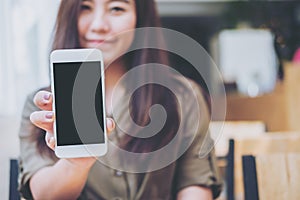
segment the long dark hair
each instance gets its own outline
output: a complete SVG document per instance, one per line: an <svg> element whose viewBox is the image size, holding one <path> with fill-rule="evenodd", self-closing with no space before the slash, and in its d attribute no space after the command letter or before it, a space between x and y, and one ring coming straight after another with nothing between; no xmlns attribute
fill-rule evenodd
<svg viewBox="0 0 300 200"><path fill-rule="evenodd" d="M146 126L149 122L149 111L152 105L159 104L165 108L168 117L162 130L153 137L145 139L126 135L121 141L121 146L125 149L134 152L147 152L155 150L165 145L173 138L177 131L179 124L178 103L174 95L166 88L157 84L147 84L136 91L131 98L130 107L131 116L136 123L141 126ZM76 48L80 48L78 36L77 23L80 10L81 2L80 0L74 1L66 0L62 0L59 10L55 27L52 50L59 49ZM160 50L150 49L143 49L131 53L120 58L120 59L124 58L128 70L138 65L150 63L159 63L168 65L168 57L166 52ZM160 22L154 0L135 0L137 20L136 28L149 27L160 27ZM39 148L41 153L49 152L44 140L43 133L38 140ZM141 72L137 78L142 80L147 78L149 80L158 75L148 71L146 72ZM150 42L155 42L146 35L142 38L145 45ZM156 42L160 42L162 35L158 30L157 33L157 38L160 38ZM167 79L168 74L159 74L160 77Z"/></svg>

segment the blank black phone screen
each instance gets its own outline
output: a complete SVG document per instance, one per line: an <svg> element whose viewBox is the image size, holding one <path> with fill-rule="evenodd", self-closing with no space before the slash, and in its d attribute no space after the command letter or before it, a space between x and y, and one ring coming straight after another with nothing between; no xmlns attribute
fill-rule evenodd
<svg viewBox="0 0 300 200"><path fill-rule="evenodd" d="M90 62L77 62L57 63L53 63L54 94L55 100L56 129L57 141L57 146L92 144L104 143L104 135L103 126L104 122L103 101L101 79L101 65L100 61L94 61Z"/></svg>

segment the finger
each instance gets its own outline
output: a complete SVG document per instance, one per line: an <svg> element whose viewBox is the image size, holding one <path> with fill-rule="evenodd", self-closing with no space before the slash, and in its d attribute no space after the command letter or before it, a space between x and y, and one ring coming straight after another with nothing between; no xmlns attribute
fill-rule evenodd
<svg viewBox="0 0 300 200"><path fill-rule="evenodd" d="M112 132L113 131L115 127L115 123L113 119L109 118L107 118L106 121L107 132L108 134Z"/></svg>
<svg viewBox="0 0 300 200"><path fill-rule="evenodd" d="M53 133L47 132L46 131L45 139L47 146L54 151L55 149L55 139Z"/></svg>
<svg viewBox="0 0 300 200"><path fill-rule="evenodd" d="M53 127L54 119L55 117L53 112L51 111L35 111L37 112L33 112L30 116L30 119L33 124L38 127L48 132L53 133Z"/></svg>
<svg viewBox="0 0 300 200"><path fill-rule="evenodd" d="M40 109L50 111L52 110L52 102L53 98L52 97L52 93L51 93L47 91L39 91L35 96L33 102L34 100L35 105L37 105Z"/></svg>

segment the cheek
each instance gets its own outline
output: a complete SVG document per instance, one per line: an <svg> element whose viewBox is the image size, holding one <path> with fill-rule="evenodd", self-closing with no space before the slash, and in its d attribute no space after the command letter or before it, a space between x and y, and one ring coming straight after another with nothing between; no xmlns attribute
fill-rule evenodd
<svg viewBox="0 0 300 200"><path fill-rule="evenodd" d="M135 28L136 28L136 17L134 13L130 14L128 14L124 16L121 17L123 18L115 18L112 24L113 28L114 26L114 32L116 33L131 30Z"/></svg>
<svg viewBox="0 0 300 200"><path fill-rule="evenodd" d="M87 17L80 16L78 20L77 26L79 37L83 37L86 33L88 25L88 21Z"/></svg>
<svg viewBox="0 0 300 200"><path fill-rule="evenodd" d="M135 15L131 18L130 23L132 29L136 28L137 19L136 18L136 14L133 14Z"/></svg>
<svg viewBox="0 0 300 200"><path fill-rule="evenodd" d="M120 23L119 29L118 32L127 32L122 37L124 41L128 49L134 39L134 30L136 27L136 18L134 14L133 16L129 16L125 19L123 20L127 23Z"/></svg>
<svg viewBox="0 0 300 200"><path fill-rule="evenodd" d="M134 15L133 13L128 21L128 23L131 29L132 29L136 28L137 18L136 20L136 15L134 12Z"/></svg>

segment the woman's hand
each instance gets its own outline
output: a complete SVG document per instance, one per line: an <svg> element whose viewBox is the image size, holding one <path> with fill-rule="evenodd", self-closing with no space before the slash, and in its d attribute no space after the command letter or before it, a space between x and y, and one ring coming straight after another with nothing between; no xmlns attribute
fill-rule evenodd
<svg viewBox="0 0 300 200"><path fill-rule="evenodd" d="M77 199L81 192L86 182L89 172L89 171L97 159L93 157L88 157L86 158L82 158L62 159L58 160L55 164L51 166L47 166L42 168L35 173L30 180L30 188L34 199L44 199L47 195L47 198L52 199ZM52 109L53 98L51 93L46 91L41 91L36 94L34 98L34 103L43 111L38 111L31 114L30 119L34 125L46 131L45 139L47 146L53 150L55 149L55 141L53 133L53 124L55 117L54 113ZM113 130L115 125L113 119L107 119L107 132L109 133ZM49 188L51 188L51 192L49 194ZM61 177L65 177L62 180ZM58 183L57 180L61 180Z"/></svg>
<svg viewBox="0 0 300 200"><path fill-rule="evenodd" d="M31 122L38 127L46 131L45 139L47 146L53 150L55 149L55 140L53 132L53 124L55 117L54 113L52 109L53 98L51 93L47 91L40 91L35 95L34 99L34 103L43 111L37 111L32 113L30 117ZM83 158L65 159L67 160L74 164L80 165L82 164L86 166L87 162L89 161L94 164L95 158L89 157L91 158ZM113 130L115 126L114 122L111 118L107 118L106 122L107 128L107 133L109 133Z"/></svg>

